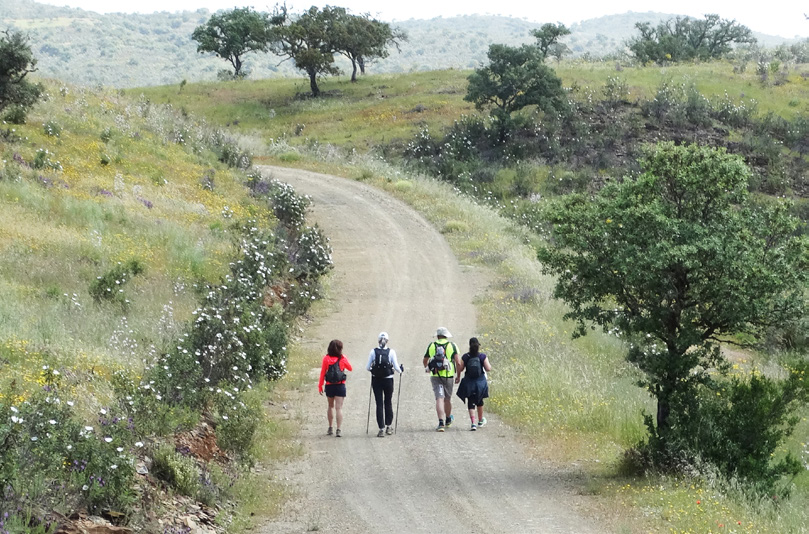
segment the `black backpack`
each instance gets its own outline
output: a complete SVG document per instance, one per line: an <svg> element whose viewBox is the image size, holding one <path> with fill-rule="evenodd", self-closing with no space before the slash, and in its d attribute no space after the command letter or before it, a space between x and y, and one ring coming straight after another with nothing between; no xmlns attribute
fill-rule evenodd
<svg viewBox="0 0 809 534"><path fill-rule="evenodd" d="M374 348L375 356L375 360L371 367L371 375L378 378L388 378L394 371L393 365L390 360L389 356L390 348Z"/></svg>
<svg viewBox="0 0 809 534"><path fill-rule="evenodd" d="M434 341L435 347L435 355L428 362L428 369L434 373L449 369L450 363L449 357L446 355L446 351L450 346L454 349L453 356L457 350L454 344L451 342L444 344L440 344Z"/></svg>
<svg viewBox="0 0 809 534"><path fill-rule="evenodd" d="M465 371L465 377L472 379L477 379L483 374L483 370L481 361L479 356L470 354L466 364Z"/></svg>
<svg viewBox="0 0 809 534"><path fill-rule="evenodd" d="M328 367L324 377L326 382L332 384L336 384L342 382L346 380L346 375L340 368L341 356L336 361Z"/></svg>

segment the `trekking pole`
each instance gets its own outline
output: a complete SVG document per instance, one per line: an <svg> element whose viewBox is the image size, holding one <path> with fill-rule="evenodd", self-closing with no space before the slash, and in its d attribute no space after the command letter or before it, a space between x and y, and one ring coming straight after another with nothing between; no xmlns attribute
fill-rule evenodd
<svg viewBox="0 0 809 534"><path fill-rule="evenodd" d="M403 365L400 365L401 370L398 390L397 397L396 417L395 420L394 434L395 434L398 426L398 419L399 403L401 392L401 387L403 371Z"/></svg>
<svg viewBox="0 0 809 534"><path fill-rule="evenodd" d="M369 389L369 397L368 412L366 428L366 434L370 433L369 432L370 414L371 401L372 387L372 383Z"/></svg>

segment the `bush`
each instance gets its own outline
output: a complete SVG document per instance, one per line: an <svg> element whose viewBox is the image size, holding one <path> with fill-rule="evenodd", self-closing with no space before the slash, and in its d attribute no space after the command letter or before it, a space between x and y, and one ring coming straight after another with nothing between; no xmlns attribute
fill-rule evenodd
<svg viewBox="0 0 809 534"><path fill-rule="evenodd" d="M128 418L113 415L112 410L103 410L94 424L89 425L78 420L72 411L70 402L62 400L58 384L58 372L46 368L40 377L46 385L27 400L14 404L0 402L0 477L0 514L17 512L33 505L52 507L64 503L65 495L69 495L68 505L74 508L86 508L94 514L105 508L126 512L133 501L132 484L134 474L133 459L134 438ZM23 398L18 393L7 398Z"/></svg>
<svg viewBox="0 0 809 534"><path fill-rule="evenodd" d="M294 277L298 280L314 280L325 274L332 268L333 264L331 255L332 251L327 236L316 226L305 228L301 233L294 245L291 260Z"/></svg>
<svg viewBox="0 0 809 534"><path fill-rule="evenodd" d="M247 457L257 429L263 421L264 414L260 399L255 395L251 395L230 384L223 384L220 393L215 397L214 406L217 417L216 431L218 444L222 449L235 453L243 458Z"/></svg>
<svg viewBox="0 0 809 534"><path fill-rule="evenodd" d="M270 201L274 214L278 219L286 228L294 231L299 229L304 225L306 211L311 202L309 197L298 195L290 185L273 179L270 183Z"/></svg>
<svg viewBox="0 0 809 534"><path fill-rule="evenodd" d="M748 379L735 376L728 380L710 381L697 388L693 397L681 399L672 408L669 448L664 451L659 449L654 437L650 439L651 448L645 451L657 456L654 464L678 467L685 465L694 466L701 461L711 464L726 478L743 480L753 492L785 497L789 489L783 478L795 476L803 470L802 464L788 452L785 456L777 454L786 438L791 434L798 419L795 412L809 400L809 393L805 379L809 366L805 361L790 370L790 376L785 380L774 380L754 372Z"/></svg>
<svg viewBox="0 0 809 534"><path fill-rule="evenodd" d="M95 301L99 303L103 301L118 303L124 306L128 305L129 301L125 296L123 288L127 282L144 271L144 266L139 260L133 259L124 264L118 262L118 264L106 273L98 277L91 284L88 291Z"/></svg>
<svg viewBox="0 0 809 534"><path fill-rule="evenodd" d="M174 448L167 445L162 445L153 454L153 459L151 471L154 476L166 483L180 494L192 497L199 493L201 482L201 470L193 458L179 454Z"/></svg>

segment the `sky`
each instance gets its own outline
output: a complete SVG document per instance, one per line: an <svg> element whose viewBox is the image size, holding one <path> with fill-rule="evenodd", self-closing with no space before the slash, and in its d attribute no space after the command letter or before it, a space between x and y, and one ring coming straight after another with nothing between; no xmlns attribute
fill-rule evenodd
<svg viewBox="0 0 809 534"><path fill-rule="evenodd" d="M798 36L809 37L809 22L803 13L809 14L809 0L774 0L764 1L742 0L683 0L667 3L644 0L573 0L557 2L539 2L528 0L501 0L497 2L478 0L338 0L323 2L318 0L302 1L287 0L286 4L292 13L299 12L312 6L334 5L344 7L357 14L369 13L380 20L391 22L412 19L427 19L440 16L447 17L468 14L489 14L515 17L541 23L550 22L571 25L579 21L630 11L641 13L651 11L700 17L713 12L723 18L734 20L754 31L790 38ZM222 0L35 0L41 3L79 8L100 13L118 12L137 13L192 11L203 8L213 11L249 6L261 11L271 11L277 1Z"/></svg>

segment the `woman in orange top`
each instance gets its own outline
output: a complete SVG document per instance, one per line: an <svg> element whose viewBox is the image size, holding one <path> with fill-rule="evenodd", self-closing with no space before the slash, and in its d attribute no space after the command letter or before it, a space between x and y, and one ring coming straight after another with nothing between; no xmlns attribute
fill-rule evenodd
<svg viewBox="0 0 809 534"><path fill-rule="evenodd" d="M344 370L353 371L352 366L345 356L342 354L343 344L340 340L335 339L330 342L327 350L327 354L323 357L319 382L318 387L320 395L324 394L324 382L325 384L325 391L328 401L327 417L328 421L328 425L327 435L332 435L333 431L333 421L336 410L336 437L341 437L342 411L343 402L346 396L345 376ZM326 376L328 368L335 363L338 364L341 375L334 381L326 381Z"/></svg>

